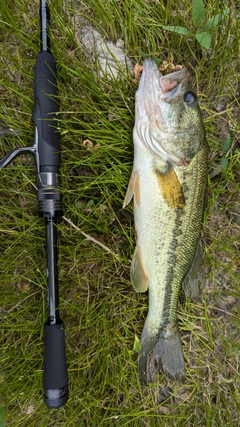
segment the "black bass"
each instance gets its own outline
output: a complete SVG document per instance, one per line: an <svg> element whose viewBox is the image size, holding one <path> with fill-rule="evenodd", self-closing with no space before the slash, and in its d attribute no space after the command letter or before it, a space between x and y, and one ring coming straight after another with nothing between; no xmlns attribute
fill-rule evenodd
<svg viewBox="0 0 240 427"><path fill-rule="evenodd" d="M136 96L135 109L135 123L133 135L134 143L134 160L132 173L124 202L125 207L134 195L134 216L137 241L131 265L131 279L136 292L149 291L149 308L141 338L138 367L140 381L144 385L154 381L157 374L161 371L167 379L182 382L185 377L185 368L177 320L177 306L181 285L188 297L199 295L204 282L202 249L201 244L201 232L207 185L207 148L203 123L196 95L190 88L188 73L185 68L164 76L159 72L155 62L149 58L144 61L143 70Z"/></svg>

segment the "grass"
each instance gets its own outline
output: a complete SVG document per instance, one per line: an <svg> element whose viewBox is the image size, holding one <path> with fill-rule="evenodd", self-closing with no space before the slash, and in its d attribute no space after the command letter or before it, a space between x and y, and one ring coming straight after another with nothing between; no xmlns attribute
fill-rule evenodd
<svg viewBox="0 0 240 427"><path fill-rule="evenodd" d="M240 117L238 85L239 79L239 9L236 2L205 2L210 17L230 6L230 14L221 25L212 30L212 47L206 52L192 39L161 30L163 25L191 26L190 17L191 3L186 1L96 1L80 2L56 0L50 3L52 22L52 49L57 62L61 108L62 160L62 188L65 219L58 226L61 317L65 320L70 396L67 405L57 411L46 409L42 397L43 353L43 325L47 317L45 267L45 243L44 222L38 218L33 159L22 156L1 172L0 187L0 270L1 307L0 312L1 343L0 394L0 427L4 425L2 414L4 409L7 425L16 427L125 426L192 426L211 427L221 425L232 427L238 425L239 413L239 199L239 130ZM137 378L137 355L134 351L134 338L140 336L147 310L147 295L138 295L133 291L129 278L130 261L135 243L132 208L121 209L130 174L133 157L132 132L134 121L134 96L137 86L129 74L123 73L118 81L96 77L96 67L79 43L77 33L87 21L113 43L123 37L126 51L134 62L142 63L141 51L159 59L169 60L172 54L176 63L185 63L192 71L194 85L198 91L209 144L209 191L203 236L206 250L207 285L203 302L180 304L179 315L187 373L186 384L180 385L169 384L174 393L160 404L159 391L165 380L142 391ZM0 118L7 126L19 132L14 136L2 136L0 140L0 158L15 147L32 145L34 130L31 119L33 105L33 71L39 47L38 2L0 0L0 85L1 89ZM231 136L227 170L221 170L224 140L229 132ZM85 238L82 231L109 247L109 252ZM89 150L84 143L88 138L95 146Z"/></svg>

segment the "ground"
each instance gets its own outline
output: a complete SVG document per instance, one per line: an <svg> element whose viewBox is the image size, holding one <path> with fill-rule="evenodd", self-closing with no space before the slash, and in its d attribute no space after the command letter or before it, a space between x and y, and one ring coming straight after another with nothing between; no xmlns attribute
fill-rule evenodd
<svg viewBox="0 0 240 427"><path fill-rule="evenodd" d="M236 427L239 422L239 236L239 135L239 6L233 2L205 2L207 20L228 6L230 10L224 21L211 30L212 42L209 49L202 48L195 38L191 18L192 2L135 0L130 2L101 0L85 2L55 0L49 3L52 23L52 49L57 65L61 113L59 123L62 145L61 169L64 218L58 225L59 251L60 312L65 324L70 397L68 403L60 410L48 410L44 404L42 394L43 356L43 325L47 317L47 296L45 270L45 239L44 222L38 216L34 162L29 156L21 156L0 172L1 305L0 312L1 346L0 389L0 426L11 425L15 427L126 426L189 426L214 427L218 425ZM203 232L207 281L203 298L197 302L183 301L179 304L179 319L187 374L185 384L168 383L160 376L159 382L142 390L138 381L135 343L140 337L147 311L147 294L138 295L133 290L129 279L130 263L135 244L132 207L121 209L133 162L132 130L134 123L134 99L139 77L122 68L114 79L103 73L95 56L83 45L80 31L87 26L94 28L105 40L121 47L134 66L141 65L145 56L149 55L158 60L160 67L186 65L190 70L203 114L209 148L209 185ZM0 112L0 158L17 146L32 145L35 128L32 123L34 66L39 47L38 1L29 2L2 0L0 7L0 85L1 89ZM164 30L162 25L179 25L191 29L190 35L186 36Z"/></svg>

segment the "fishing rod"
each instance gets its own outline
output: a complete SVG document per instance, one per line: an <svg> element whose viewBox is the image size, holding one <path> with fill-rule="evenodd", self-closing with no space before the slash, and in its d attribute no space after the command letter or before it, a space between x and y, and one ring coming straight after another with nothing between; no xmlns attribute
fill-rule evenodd
<svg viewBox="0 0 240 427"><path fill-rule="evenodd" d="M47 283L48 287L48 319L44 327L44 373L43 377L44 401L49 408L58 408L64 405L68 399L68 378L66 365L64 324L59 315L59 302L57 256L57 232L56 225L62 214L62 205L61 194L59 189L60 181L59 171L61 158L60 149L60 134L57 128L57 116L59 112L56 65L54 57L51 53L49 32L50 22L50 13L46 0L40 0L40 52L37 56L36 61L34 85L34 107L32 117L35 127L34 142L32 146L16 148L5 156L0 162L0 168L7 166L17 155L29 153L35 157L36 174L38 189L38 195L39 215L45 219L46 233Z"/></svg>

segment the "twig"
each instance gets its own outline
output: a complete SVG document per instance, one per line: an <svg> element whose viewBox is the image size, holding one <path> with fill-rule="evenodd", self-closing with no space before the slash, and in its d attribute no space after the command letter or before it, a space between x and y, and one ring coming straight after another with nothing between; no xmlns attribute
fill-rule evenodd
<svg viewBox="0 0 240 427"><path fill-rule="evenodd" d="M27 181L31 184L36 191L38 190L37 186L22 172L22 174Z"/></svg>
<svg viewBox="0 0 240 427"><path fill-rule="evenodd" d="M87 240L92 242L104 249L106 251L113 255L118 261L120 261L120 257L118 255L105 245L100 242L86 233L84 232L79 228L69 219L64 216L62 218L69 224L83 235L86 239Z"/></svg>
<svg viewBox="0 0 240 427"><path fill-rule="evenodd" d="M97 240L84 232L80 229L69 219L64 216L61 217L69 224L83 235L86 239L87 240L92 242L99 246L109 253L113 255L118 261L120 261L120 257L108 247ZM33 187L37 190L37 188L35 184L27 178L27 176L23 173L21 174L31 183Z"/></svg>

